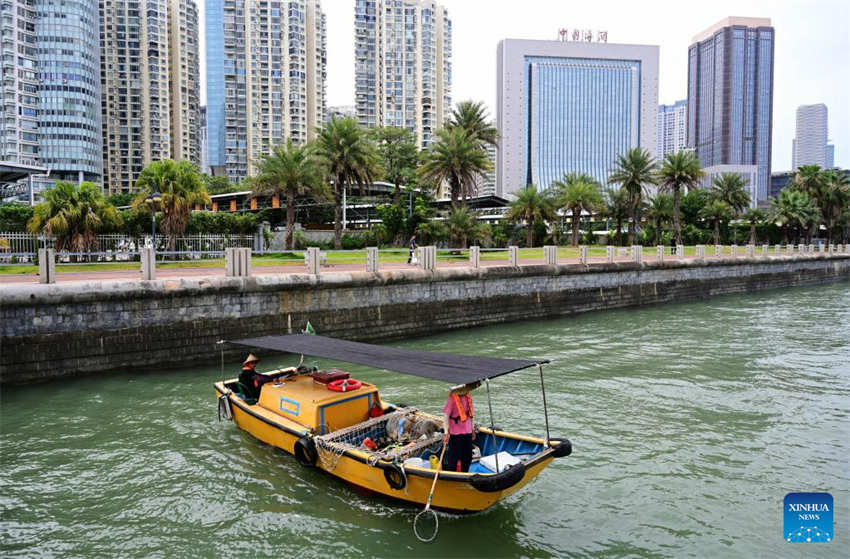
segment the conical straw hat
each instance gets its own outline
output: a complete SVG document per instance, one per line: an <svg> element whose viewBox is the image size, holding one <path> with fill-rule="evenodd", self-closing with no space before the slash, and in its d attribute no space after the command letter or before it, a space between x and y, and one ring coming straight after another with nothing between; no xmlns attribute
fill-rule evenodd
<svg viewBox="0 0 850 559"><path fill-rule="evenodd" d="M249 363L254 362L258 362L259 358L254 355L252 353L248 355L248 356L243 363L243 365L247 365Z"/></svg>

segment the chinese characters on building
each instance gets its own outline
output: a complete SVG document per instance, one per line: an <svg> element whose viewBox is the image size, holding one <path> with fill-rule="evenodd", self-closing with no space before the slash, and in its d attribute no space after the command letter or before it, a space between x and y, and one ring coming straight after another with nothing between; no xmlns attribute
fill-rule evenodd
<svg viewBox="0 0 850 559"><path fill-rule="evenodd" d="M594 42L594 36L596 42L607 43L608 32L602 30L596 31L594 35L594 31L589 29L572 29L562 28L558 30L559 40L565 42L570 40L574 41L589 42Z"/></svg>

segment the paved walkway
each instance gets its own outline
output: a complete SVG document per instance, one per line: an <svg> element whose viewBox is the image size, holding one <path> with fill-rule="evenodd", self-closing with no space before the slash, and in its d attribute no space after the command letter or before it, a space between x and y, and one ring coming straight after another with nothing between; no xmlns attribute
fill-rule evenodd
<svg viewBox="0 0 850 559"><path fill-rule="evenodd" d="M62 272L61 268L57 268L56 278L58 282L113 280L121 279L128 280L140 279L141 269L129 270L79 272ZM217 266L190 268L158 268L156 272L157 279L200 277L223 277L226 271L222 265ZM254 265L252 269L252 275L303 274L309 273L305 265ZM25 274L0 274L0 284L38 283L39 277L36 272ZM345 263L325 266L321 268L321 274L342 273L357 271L365 271L365 263ZM437 268L453 268L468 267L469 263L465 258L452 261L437 261ZM405 263L388 262L380 264L380 270L393 270L413 269L417 267ZM507 266L508 260L481 260L481 267ZM520 259L519 265L540 265L545 262L541 259ZM579 258L560 258L558 264L579 264ZM643 253L643 261L652 262L657 260L656 255ZM606 257L590 257L588 263L600 263L606 261ZM618 262L631 262L631 257L621 257L614 260ZM694 256L685 256L684 260L693 260ZM667 261L675 260L673 256L666 256ZM715 257L707 255L707 260Z"/></svg>

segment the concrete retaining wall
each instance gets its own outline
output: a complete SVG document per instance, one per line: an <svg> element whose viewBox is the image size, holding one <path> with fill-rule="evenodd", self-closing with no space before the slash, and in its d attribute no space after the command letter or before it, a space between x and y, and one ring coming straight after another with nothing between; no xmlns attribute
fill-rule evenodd
<svg viewBox="0 0 850 559"><path fill-rule="evenodd" d="M850 255L809 255L635 264L627 263L551 266L452 268L427 272L417 269L371 273L362 272L309 275L256 276L245 278L195 278L149 281L111 281L0 286L0 383L14 383L101 371L178 366L217 361L216 340L300 331L308 319L324 335L361 340L379 340L517 320L536 319L611 308L700 299L716 295L850 280Z"/></svg>

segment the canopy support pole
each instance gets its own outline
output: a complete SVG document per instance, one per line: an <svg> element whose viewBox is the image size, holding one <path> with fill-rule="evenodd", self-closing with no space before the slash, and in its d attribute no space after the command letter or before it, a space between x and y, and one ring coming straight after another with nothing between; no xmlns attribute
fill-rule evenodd
<svg viewBox="0 0 850 559"><path fill-rule="evenodd" d="M496 473L499 473L498 456L498 449L496 443L496 439L494 422L493 417L491 397L489 381L489 378L485 378L485 382L487 391L489 413L490 419L490 423L491 433L493 438L494 454L495 465L496 469Z"/></svg>
<svg viewBox="0 0 850 559"><path fill-rule="evenodd" d="M538 367L540 378L542 394L543 406L545 423L546 435L546 445L549 445L550 436L547 406L543 373L542 366L541 364L537 364Z"/></svg>

